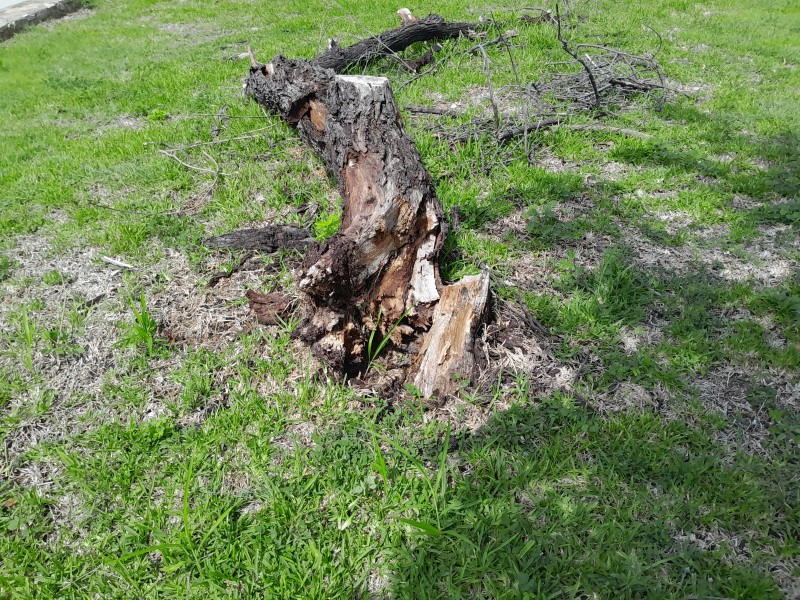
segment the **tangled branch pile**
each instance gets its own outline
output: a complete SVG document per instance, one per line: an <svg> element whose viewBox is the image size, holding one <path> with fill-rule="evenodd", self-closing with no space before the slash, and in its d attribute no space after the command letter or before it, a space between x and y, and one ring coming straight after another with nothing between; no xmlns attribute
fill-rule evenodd
<svg viewBox="0 0 800 600"><path fill-rule="evenodd" d="M464 143L470 140L484 140L485 151L504 154L501 163L516 158L520 149L530 152L531 145L529 137L544 129L564 128L590 130L604 130L645 138L650 137L640 132L603 125L601 119L647 104L659 110L675 91L668 86L661 66L653 55L639 55L603 45L583 43L572 46L564 36L567 20L565 16L541 9L526 9L521 16L488 22L488 31L503 31L495 37L476 44L466 51L481 57L487 85L479 104L479 114L464 120L472 111L451 108L405 107L416 115L434 116L426 126L440 137L453 143ZM547 70L535 79L523 82L517 69L514 54L520 47L514 44L519 32L514 29L504 29L510 26L528 26L543 23L552 24L561 47L571 59L543 65ZM492 80L499 72L511 69L516 83L495 88ZM443 57L415 79L422 75L435 71L448 57ZM490 47L502 50L491 58L487 51ZM581 123L571 123L578 117Z"/></svg>

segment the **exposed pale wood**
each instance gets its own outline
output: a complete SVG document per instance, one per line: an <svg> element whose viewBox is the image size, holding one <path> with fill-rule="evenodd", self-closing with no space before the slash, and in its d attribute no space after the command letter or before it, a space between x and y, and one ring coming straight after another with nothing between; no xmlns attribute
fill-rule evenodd
<svg viewBox="0 0 800 600"><path fill-rule="evenodd" d="M105 256L100 256L101 260L107 263L121 268L128 269L134 271L138 270L137 268L127 263Z"/></svg>
<svg viewBox="0 0 800 600"><path fill-rule="evenodd" d="M420 352L412 366L410 379L425 397L451 395L462 386L471 382L475 365L474 350L476 335L486 313L489 291L489 273L462 278L459 282L444 287L434 313L432 328L425 334Z"/></svg>

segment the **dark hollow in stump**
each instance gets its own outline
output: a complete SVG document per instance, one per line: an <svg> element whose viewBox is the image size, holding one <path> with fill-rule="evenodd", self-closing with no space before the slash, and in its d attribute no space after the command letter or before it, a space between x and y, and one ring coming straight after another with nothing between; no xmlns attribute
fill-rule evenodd
<svg viewBox="0 0 800 600"><path fill-rule="evenodd" d="M344 203L340 231L323 243L311 245L304 259L299 287L314 308L297 329L297 336L311 344L315 354L351 376L362 374L371 360L368 350L370 337L376 343L391 332L393 342L411 342L420 352L409 360L405 381L418 387L426 396L447 396L472 377L474 340L486 310L488 295L488 272L444 287L439 274L440 252L446 232L442 206L413 141L405 134L388 78L340 75L313 62L276 57L267 65L254 65L246 82L244 92L297 128L302 139L321 155L327 169L336 179Z"/></svg>

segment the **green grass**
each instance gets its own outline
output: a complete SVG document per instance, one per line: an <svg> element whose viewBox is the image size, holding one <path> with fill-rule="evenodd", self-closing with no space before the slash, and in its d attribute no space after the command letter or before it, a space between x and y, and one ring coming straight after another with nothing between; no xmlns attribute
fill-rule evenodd
<svg viewBox="0 0 800 600"><path fill-rule="evenodd" d="M687 90L656 112L647 98L601 118L607 124L651 134L647 141L617 133L563 129L531 136L531 159L474 142L453 146L435 135L431 121L403 114L448 214L457 206L461 228L446 238L442 275L450 281L489 267L496 297L524 303L546 330L547 348L574 383L557 389L553 373L505 373L490 390L468 391L441 409L432 408L412 389L387 397L366 396L328 378L291 336L296 318L278 327L257 327L244 306L244 289L287 289L299 258L289 253L254 258L242 272L207 288L211 274L238 264L240 256L205 250L202 238L262 221L303 223L323 240L339 226L341 205L319 159L283 124L240 96L248 44L262 61L274 55L312 57L320 40L335 36L343 45L395 24L397 5L386 2L180 3L149 0L100 0L78 18L36 26L0 45L0 550L0 598L791 598L800 577L800 488L798 484L800 323L797 234L800 226L800 12L793 1L669 0L576 3L573 40L656 54L672 84ZM399 106L465 101L486 86L481 57L464 52L470 41L448 41L442 68L415 81L388 59L365 69L391 77ZM532 81L563 56L551 25L516 23L515 74ZM466 21L519 3L479 5L447 0L429 8L449 18ZM504 48L491 46L492 79L498 89L517 79ZM123 259L138 270L117 272L99 256ZM379 368L383 334L377 331L371 351ZM157 151L179 146L178 157L194 170Z"/></svg>

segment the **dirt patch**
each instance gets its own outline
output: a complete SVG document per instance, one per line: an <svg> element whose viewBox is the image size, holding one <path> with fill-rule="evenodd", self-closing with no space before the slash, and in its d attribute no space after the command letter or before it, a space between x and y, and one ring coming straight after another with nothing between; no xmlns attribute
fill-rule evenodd
<svg viewBox="0 0 800 600"><path fill-rule="evenodd" d="M722 551L723 560L730 565L740 565L751 566L753 557L751 549L753 534L741 533L733 534L718 528L702 528L692 532L673 532L670 537L677 544L693 546L705 552L711 552ZM800 566L800 561L794 560L777 560L773 558L769 573L788 600L800 600L800 578L796 574ZM774 554L773 548L758 548L753 550Z"/></svg>
<svg viewBox="0 0 800 600"><path fill-rule="evenodd" d="M182 348L218 350L225 347L241 333L252 328L253 319L252 314L242 300L247 287L260 285L263 266L258 259L244 266L230 277L221 279L213 288L204 289L200 284L198 274L192 270L188 260L182 253L166 248L163 260L154 267L155 272L168 268L169 280L163 290L151 296L149 303L160 322L159 333L168 339L170 345ZM223 267L221 257L211 257L212 268Z"/></svg>
<svg viewBox="0 0 800 600"><path fill-rule="evenodd" d="M174 45L202 45L237 33L235 29L221 29L219 24L211 21L196 21L180 23L164 23L162 19L157 16L149 15L141 18L142 22L150 24L157 28L158 32L155 37L172 39Z"/></svg>
<svg viewBox="0 0 800 600"><path fill-rule="evenodd" d="M58 250L41 235L18 237L16 246L5 251L16 265L12 278L1 283L0 312L0 368L27 381L26 391L16 394L0 412L3 417L15 414L20 420L4 439L5 451L13 465L33 447L45 441L54 441L92 429L102 424L130 418L152 419L175 414L183 426L198 425L227 401L218 394L186 414L178 399L184 388L169 375L180 367L186 350L206 349L218 351L229 346L234 357L243 350L237 339L255 325L255 319L243 301L246 288L261 286L265 268L260 259L209 289L204 289L185 256L165 248L161 262L141 269L136 276L146 289L159 291L146 292L147 309L160 323L158 334L176 349L146 384L149 394L142 408L119 405L127 402L110 392L135 350L118 346L124 326L132 321L132 313L124 295L123 270L100 261L97 249L87 247ZM23 306L36 334L29 352L34 375L20 364L27 351L19 322ZM235 366L235 361L215 373L214 389L223 390ZM211 255L208 260L211 271L220 267L226 257ZM269 354L268 344L262 344L254 356ZM48 278L59 283L47 285Z"/></svg>
<svg viewBox="0 0 800 600"><path fill-rule="evenodd" d="M702 529L692 532L676 532L671 535L672 541L682 544L689 544L696 547L705 552L712 552L719 549L724 549L725 562L732 563L748 563L752 557L748 546L749 536L731 534L715 527L714 529Z"/></svg>
<svg viewBox="0 0 800 600"><path fill-rule="evenodd" d="M587 185L595 185L601 181L619 181L628 177L631 173L637 171L636 167L627 163L623 163L614 161L608 161L600 165L600 169L599 180L597 175L590 175L587 181Z"/></svg>
<svg viewBox="0 0 800 600"><path fill-rule="evenodd" d="M643 270L656 269L676 274L684 274L700 267L725 281L738 282L750 280L765 286L775 286L794 276L800 266L797 260L787 255L787 248L776 235L762 237L742 244L741 253L736 254L720 246L714 247L725 233L725 227L711 227L696 233L695 240L689 240L681 246L664 247L647 238L639 230L618 222L624 242L634 251L636 265ZM683 225L675 225L672 231L682 230Z"/></svg>
<svg viewBox="0 0 800 600"><path fill-rule="evenodd" d="M115 118L108 128L126 129L138 131L144 128L146 124L145 120L141 118L128 115L120 115Z"/></svg>
<svg viewBox="0 0 800 600"><path fill-rule="evenodd" d="M777 407L790 411L794 414L800 413L800 382L791 380L784 372L766 372L754 377L752 371L730 366L715 370L693 382L698 391L699 399L704 407L723 416L728 423L728 427L714 433L717 440L732 452L743 450L770 461L771 455L769 449L771 430L776 424L771 409ZM769 394L759 394L759 390L773 390L774 397Z"/></svg>
<svg viewBox="0 0 800 600"><path fill-rule="evenodd" d="M68 252L59 252L40 236L20 236L15 247L5 251L17 264L13 277L2 284L2 300L0 304L0 332L2 339L0 366L9 373L15 373L30 384L26 392L13 397L1 414L23 414L22 420L6 437L5 446L9 456L18 457L41 441L55 439L80 430L88 421L96 425L117 416L109 413L100 397L107 375L114 368L114 344L118 335L116 324L126 311L117 293L121 283L120 270L100 263L95 249L78 248ZM34 338L30 347L22 331L21 314L27 318ZM23 364L26 355L31 359L27 369Z"/></svg>
<svg viewBox="0 0 800 600"><path fill-rule="evenodd" d="M51 459L45 459L28 463L19 467L12 472L9 478L11 482L24 488L29 488L35 490L38 494L43 495L54 488L57 482L64 473L64 466Z"/></svg>
<svg viewBox="0 0 800 600"><path fill-rule="evenodd" d="M91 516L90 502L80 494L72 492L67 492L55 498L54 502L49 505L49 514L54 526L54 532L47 540L53 547L62 548L67 548L78 554L85 554L91 552L84 542L88 534L88 527Z"/></svg>
<svg viewBox="0 0 800 600"><path fill-rule="evenodd" d="M800 561L798 558L777 561L769 570L771 575L776 582L778 586L785 595L786 600L800 600L800 576L797 575L800 573Z"/></svg>

